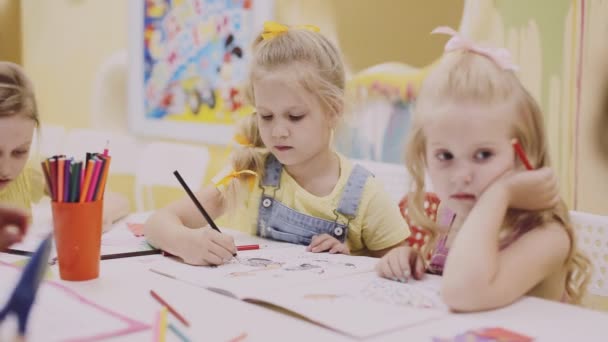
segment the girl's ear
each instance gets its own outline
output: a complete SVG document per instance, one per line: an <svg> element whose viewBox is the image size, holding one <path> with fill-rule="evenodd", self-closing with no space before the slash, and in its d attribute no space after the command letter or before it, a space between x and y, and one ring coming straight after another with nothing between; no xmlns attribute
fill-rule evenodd
<svg viewBox="0 0 608 342"><path fill-rule="evenodd" d="M344 105L345 104L341 103L340 104L336 104L329 115L330 122L330 126L332 129L336 129L338 125L344 114L343 112L344 110Z"/></svg>

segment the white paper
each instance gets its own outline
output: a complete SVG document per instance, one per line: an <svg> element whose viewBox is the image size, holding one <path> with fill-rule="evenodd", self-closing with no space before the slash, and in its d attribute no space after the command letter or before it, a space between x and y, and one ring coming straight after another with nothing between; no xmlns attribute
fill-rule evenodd
<svg viewBox="0 0 608 342"><path fill-rule="evenodd" d="M425 280L402 283L381 278L372 272L357 274L308 285L278 291L269 296L260 293L258 299L293 311L313 321L330 328L358 338L370 337L395 330L447 315L448 309L441 300L439 292L439 277L427 276Z"/></svg>
<svg viewBox="0 0 608 342"><path fill-rule="evenodd" d="M109 334L117 335L119 331L132 332L141 330L146 327L138 323L128 321L94 306L85 303L72 293L54 283L43 282L40 286L34 304L31 309L26 331L27 341L54 341L79 340ZM12 293L21 273L21 269L6 265L0 263L0 307L4 307ZM16 319L13 316L0 324L0 341L12 341L16 334Z"/></svg>

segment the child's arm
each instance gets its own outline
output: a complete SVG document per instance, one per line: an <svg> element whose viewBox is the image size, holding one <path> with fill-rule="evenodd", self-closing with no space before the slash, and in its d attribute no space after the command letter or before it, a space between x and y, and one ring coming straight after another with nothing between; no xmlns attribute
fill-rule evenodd
<svg viewBox="0 0 608 342"><path fill-rule="evenodd" d="M145 234L150 243L157 247L180 257L187 263L197 265L218 265L230 260L236 251L233 238L228 235L222 234L210 228L202 215L189 197L185 197L152 214L144 225ZM214 186L208 186L194 193L213 220L225 212L220 191ZM203 227L203 229L191 229Z"/></svg>
<svg viewBox="0 0 608 342"><path fill-rule="evenodd" d="M525 294L549 275L562 267L569 251L570 245L569 236L558 222L550 222L529 231L503 250L499 250L498 235L506 212L509 207L528 209L550 208L556 205L559 199L555 178L549 168L539 170L522 172L506 177L495 182L483 193L463 224L450 249L444 270L442 295L445 301L452 309L460 311L473 311L490 309L507 305Z"/></svg>
<svg viewBox="0 0 608 342"><path fill-rule="evenodd" d="M369 251L369 255L373 257L382 257L390 251L395 248L407 245L406 239L410 236L410 231L405 220L401 214L398 204L385 192L383 187L375 179L371 179L367 182L365 191L371 195L363 201L359 210L363 210L363 225L361 234L364 243Z"/></svg>

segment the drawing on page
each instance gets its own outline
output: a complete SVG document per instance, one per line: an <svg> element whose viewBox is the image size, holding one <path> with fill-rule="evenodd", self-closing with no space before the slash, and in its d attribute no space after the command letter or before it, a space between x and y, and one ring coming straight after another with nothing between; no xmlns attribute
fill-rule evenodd
<svg viewBox="0 0 608 342"><path fill-rule="evenodd" d="M238 266L254 267L254 269L242 270L231 272L226 275L230 277L254 276L260 272L275 270L281 272L273 274L273 277L288 276L282 272L290 273L304 271L310 273L322 275L331 270L353 270L358 268L354 263L328 259L326 256L321 256L317 254L305 253L292 258L287 255L283 256L279 253L273 252L273 256L260 255L253 257L236 257L226 265L231 265L231 267ZM225 267L221 265L219 268ZM281 261L276 259L282 259Z"/></svg>
<svg viewBox="0 0 608 342"><path fill-rule="evenodd" d="M376 278L363 284L355 289L334 290L326 291L310 292L302 295L302 299L319 301L320 300L331 300L347 298L358 299L380 303L401 306L434 309L445 307L441 301L439 291L431 286L426 285L419 282L411 284L405 284L380 278Z"/></svg>
<svg viewBox="0 0 608 342"><path fill-rule="evenodd" d="M318 293L320 294L308 294L303 296L304 299L316 301L331 301L335 300L339 298L345 297L345 296L337 294L324 294Z"/></svg>
<svg viewBox="0 0 608 342"><path fill-rule="evenodd" d="M246 266L255 267L259 267L254 269L245 271L238 271L232 272L227 275L229 277L234 277L255 276L259 272L280 269L283 263L274 261L270 259L264 258L247 258L235 257L229 264L238 264Z"/></svg>
<svg viewBox="0 0 608 342"><path fill-rule="evenodd" d="M439 291L435 291L422 286L418 286L420 283L414 285L401 283L384 279L375 279L366 285L361 292L361 296L373 301L419 308L437 308L441 306L440 299L440 295Z"/></svg>

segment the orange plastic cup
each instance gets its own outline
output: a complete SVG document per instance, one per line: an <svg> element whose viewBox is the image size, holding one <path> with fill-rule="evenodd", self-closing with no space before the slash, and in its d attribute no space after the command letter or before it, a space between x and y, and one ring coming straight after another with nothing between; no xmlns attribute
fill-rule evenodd
<svg viewBox="0 0 608 342"><path fill-rule="evenodd" d="M81 281L94 279L99 276L100 251L101 245L103 200L91 202L74 203L66 202L52 202L52 208L55 244L57 249L60 278L64 280Z"/></svg>

